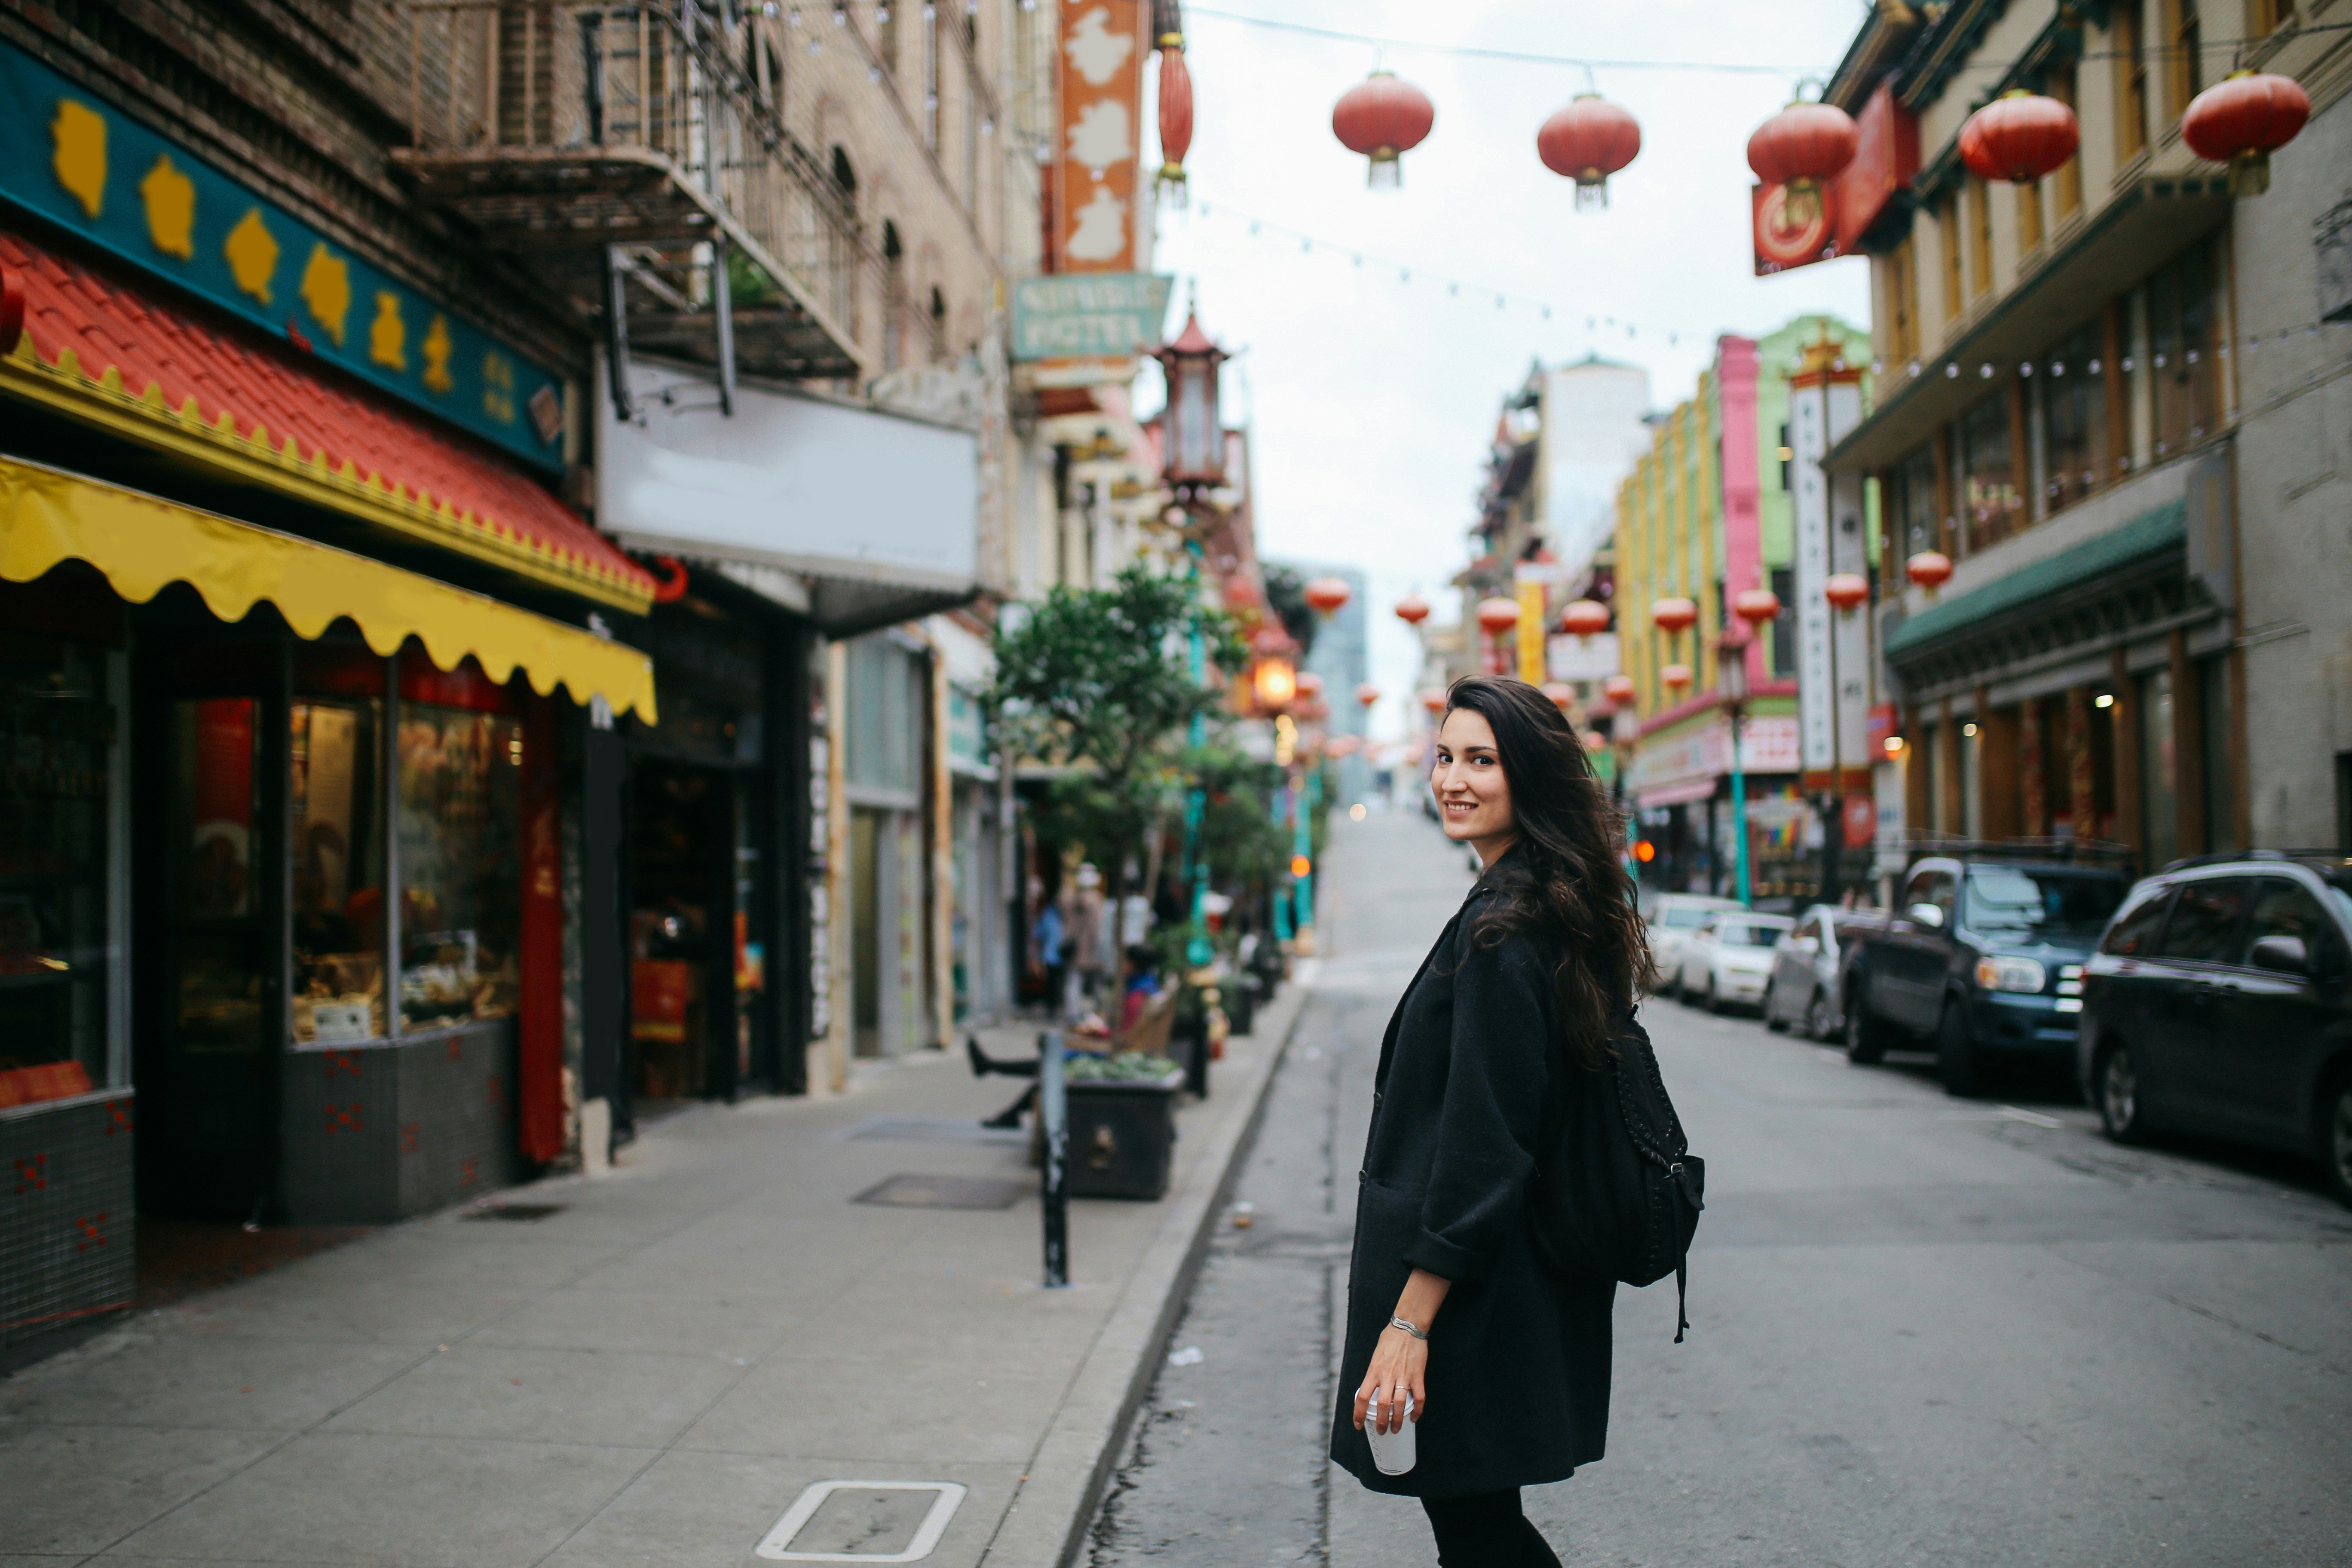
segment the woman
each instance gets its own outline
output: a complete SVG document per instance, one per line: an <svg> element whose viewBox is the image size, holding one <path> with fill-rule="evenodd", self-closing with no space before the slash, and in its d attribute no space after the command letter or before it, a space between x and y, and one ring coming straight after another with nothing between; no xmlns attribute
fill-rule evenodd
<svg viewBox="0 0 2352 1568"><path fill-rule="evenodd" d="M1347 1337L1331 1455L1370 1489L1421 1498L1444 1568L1557 1568L1558 1559L1520 1510L1519 1488L1562 1479L1602 1456L1609 1393L1613 1282L1565 1280L1537 1260L1526 1220L1528 1185L1548 1131L1562 1127L1577 1096L1602 1091L1611 1027L1654 977L1619 854L1616 817L1569 724L1537 688L1514 679L1477 675L1454 683L1438 731L1432 783L1445 835L1475 849L1484 871L1402 997L1383 1043L1358 1202ZM1394 1432L1411 1394L1418 1463L1401 1477L1379 1473L1363 1428L1369 1415Z"/></svg>

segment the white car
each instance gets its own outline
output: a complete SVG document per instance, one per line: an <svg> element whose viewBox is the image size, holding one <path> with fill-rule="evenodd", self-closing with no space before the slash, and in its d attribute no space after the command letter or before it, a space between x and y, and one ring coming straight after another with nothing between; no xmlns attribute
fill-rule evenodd
<svg viewBox="0 0 2352 1568"><path fill-rule="evenodd" d="M1657 977L1657 989L1662 994L1676 985L1685 942L1710 913L1744 909L1736 900L1699 895L1669 893L1658 897L1648 911L1648 942Z"/></svg>
<svg viewBox="0 0 2352 1568"><path fill-rule="evenodd" d="M1789 917L1738 910L1709 913L1684 944L1677 979L1677 997L1687 1005L1696 999L1718 1014L1729 1005L1758 1006L1761 1005L1780 941L1794 923Z"/></svg>

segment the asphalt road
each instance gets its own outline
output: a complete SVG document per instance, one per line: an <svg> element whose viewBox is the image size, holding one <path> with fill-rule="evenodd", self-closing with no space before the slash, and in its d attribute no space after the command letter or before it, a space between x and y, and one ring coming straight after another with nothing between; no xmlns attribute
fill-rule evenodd
<svg viewBox="0 0 2352 1568"><path fill-rule="evenodd" d="M1674 1345L1672 1285L1620 1293L1610 1456L1570 1480L1528 1493L1528 1508L1566 1563L1622 1565L2182 1564L2340 1565L2352 1561L2352 1220L2294 1163L2205 1144L2118 1149L2057 1080L2006 1085L2009 1102L1948 1100L1923 1058L1863 1068L1812 1043L1654 1000L1643 1011L1711 1186L1692 1270L1689 1342ZM1423 1568L1435 1559L1417 1504L1367 1493L1322 1457L1355 1183L1380 1037L1398 993L1470 881L1460 855L1418 816L1337 824L1326 861L1325 952L1253 1152L1090 1543L1093 1566L1327 1563L1338 1568Z"/></svg>

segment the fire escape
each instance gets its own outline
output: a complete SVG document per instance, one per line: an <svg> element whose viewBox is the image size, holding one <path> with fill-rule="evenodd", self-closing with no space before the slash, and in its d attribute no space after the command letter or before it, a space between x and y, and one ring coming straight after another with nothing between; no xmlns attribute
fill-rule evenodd
<svg viewBox="0 0 2352 1568"><path fill-rule="evenodd" d="M786 127L781 110L784 47L766 20L735 0L677 0L621 6L549 0L414 0L408 6L410 147L394 153L422 198L467 224L489 247L518 257L604 333L614 401L625 418L632 413L625 363L633 347L706 364L716 372L722 406L731 413L737 372L774 379L857 377L865 371L856 335L861 269L880 264L867 255L850 195Z"/></svg>

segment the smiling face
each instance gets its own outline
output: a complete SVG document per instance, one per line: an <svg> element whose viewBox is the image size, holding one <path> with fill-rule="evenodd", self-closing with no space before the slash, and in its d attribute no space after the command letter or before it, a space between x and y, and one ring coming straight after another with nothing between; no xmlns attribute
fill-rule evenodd
<svg viewBox="0 0 2352 1568"><path fill-rule="evenodd" d="M1483 714L1458 707L1446 714L1437 740L1432 782L1444 831L1449 838L1471 844L1485 864L1490 864L1514 842L1519 828L1492 728Z"/></svg>

